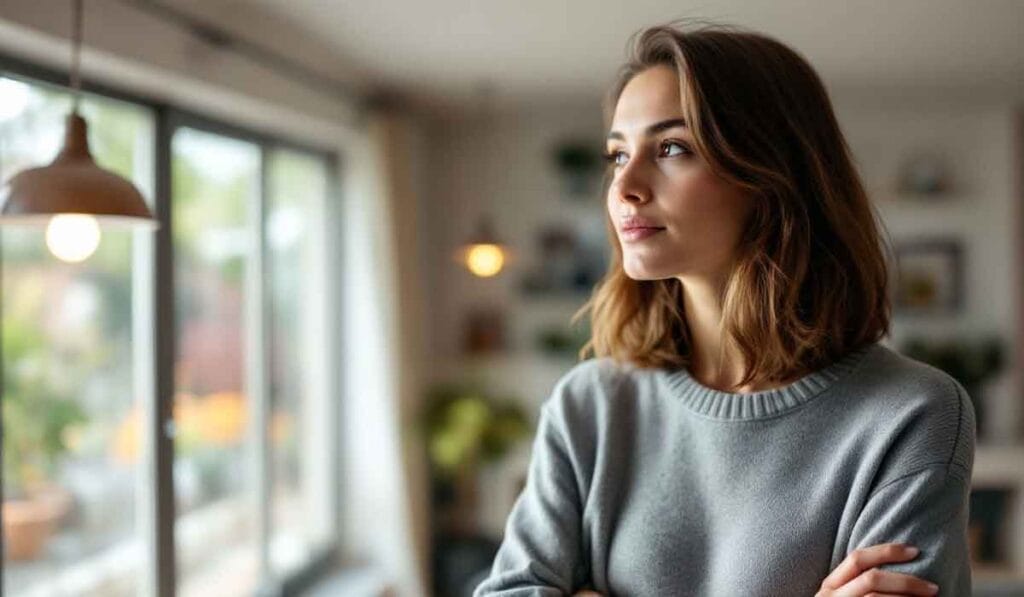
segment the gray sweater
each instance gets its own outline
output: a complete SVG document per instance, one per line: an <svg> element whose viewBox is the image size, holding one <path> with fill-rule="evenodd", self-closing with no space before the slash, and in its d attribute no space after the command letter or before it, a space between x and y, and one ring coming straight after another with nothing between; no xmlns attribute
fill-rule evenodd
<svg viewBox="0 0 1024 597"><path fill-rule="evenodd" d="M814 596L824 578L853 550L885 542L907 542L920 548L921 554L910 562L882 565L881 569L911 574L939 584L939 595L966 597L972 593L967 541L968 502L975 444L974 410L964 388L945 373L874 342L785 387L748 394L726 393L702 385L685 370L641 369L602 358L581 362L564 375L542 406L527 481L507 520L504 537L488 577L476 589L473 596L568 595L584 587L615 596Z"/></svg>

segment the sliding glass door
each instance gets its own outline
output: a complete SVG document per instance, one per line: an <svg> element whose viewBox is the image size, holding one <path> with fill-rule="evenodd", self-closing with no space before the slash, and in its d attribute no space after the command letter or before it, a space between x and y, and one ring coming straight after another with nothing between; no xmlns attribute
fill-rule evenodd
<svg viewBox="0 0 1024 597"><path fill-rule="evenodd" d="M182 125L172 136L172 196L178 350L175 366L175 482L178 517L176 535L180 595L199 597L216 585L219 595L251 595L260 582L294 573L329 545L332 531L330 507L331 406L328 398L326 252L325 210L330 171L322 156Z"/></svg>
<svg viewBox="0 0 1024 597"><path fill-rule="evenodd" d="M261 193L261 162L259 145L188 128L177 128L172 137L172 208L177 352L174 371L175 462L174 466L178 587L180 596L205 595L214 586L221 596L251 595L259 584L258 543L259 497L255 467L260 439L249 432L255 401L246 378L247 336L246 311L254 297L246 282L259 274L251 258L258 239L253 221Z"/></svg>

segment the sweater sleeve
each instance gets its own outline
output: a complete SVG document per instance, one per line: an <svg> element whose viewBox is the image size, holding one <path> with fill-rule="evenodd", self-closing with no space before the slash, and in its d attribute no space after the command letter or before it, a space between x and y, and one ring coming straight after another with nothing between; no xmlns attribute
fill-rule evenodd
<svg viewBox="0 0 1024 597"><path fill-rule="evenodd" d="M569 594L584 584L587 576L582 544L581 498L562 426L546 402L541 409L525 486L517 499L507 520L503 539L491 568L490 575L474 590L473 597L496 596L557 596Z"/></svg>
<svg viewBox="0 0 1024 597"><path fill-rule="evenodd" d="M976 437L974 408L966 392L960 384L948 377L947 382L956 391L941 394L950 399L934 402L934 407L914 420L913 431L904 432L893 453L891 472L869 496L852 530L847 552L883 543L895 542L908 543L920 549L919 555L913 560L882 565L879 569L909 574L937 584L941 595L970 595L972 585L968 537L969 503Z"/></svg>
<svg viewBox="0 0 1024 597"><path fill-rule="evenodd" d="M971 594L971 572L967 541L968 509L970 487L969 474L957 467L947 468L946 463L929 466L890 482L873 493L855 524L847 552L883 543L896 542L908 543L920 549L920 553L915 559L905 562L885 564L878 569L909 574L937 584L941 595L966 596Z"/></svg>

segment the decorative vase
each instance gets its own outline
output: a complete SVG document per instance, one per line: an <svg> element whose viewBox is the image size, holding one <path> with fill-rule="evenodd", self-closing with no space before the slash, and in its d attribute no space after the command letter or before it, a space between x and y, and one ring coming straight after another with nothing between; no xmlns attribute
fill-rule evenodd
<svg viewBox="0 0 1024 597"><path fill-rule="evenodd" d="M38 559L45 548L58 523L71 508L71 494L65 489L58 486L47 486L30 492L26 498L4 500L2 515L6 557L11 560L22 561Z"/></svg>
<svg viewBox="0 0 1024 597"><path fill-rule="evenodd" d="M454 504L453 529L456 535L465 536L472 536L478 532L477 510L479 493L478 484L478 476L476 467L472 465L461 466L453 481L454 489Z"/></svg>

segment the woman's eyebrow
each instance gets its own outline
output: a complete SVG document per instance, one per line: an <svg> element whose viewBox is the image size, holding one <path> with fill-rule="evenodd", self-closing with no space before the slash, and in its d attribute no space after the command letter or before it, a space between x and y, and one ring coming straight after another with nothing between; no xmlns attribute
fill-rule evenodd
<svg viewBox="0 0 1024 597"><path fill-rule="evenodd" d="M648 136L656 134L665 130L677 127L685 127L687 126L684 119L680 118L669 119L651 125L646 128L645 132ZM624 135L617 131L611 131L606 138L609 140L625 140Z"/></svg>

